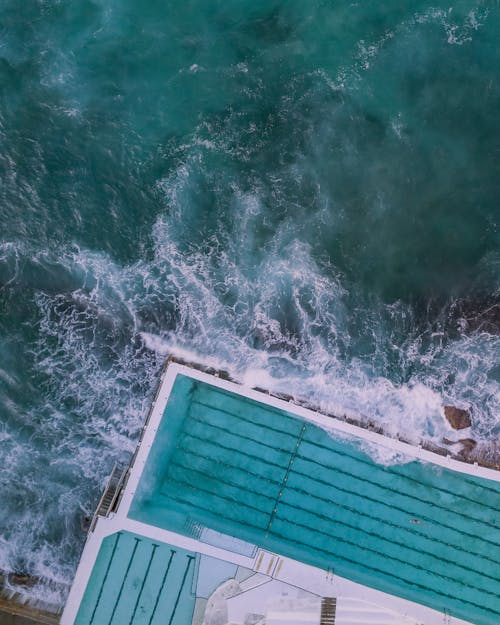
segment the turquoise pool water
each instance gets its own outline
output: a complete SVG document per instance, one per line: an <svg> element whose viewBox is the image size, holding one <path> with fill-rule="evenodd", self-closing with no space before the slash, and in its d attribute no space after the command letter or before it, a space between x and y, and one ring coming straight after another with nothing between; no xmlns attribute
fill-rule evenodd
<svg viewBox="0 0 500 625"><path fill-rule="evenodd" d="M104 539L83 598L76 620L74 625L191 625L195 599L193 584L196 565L196 554L124 531L115 534Z"/></svg>
<svg viewBox="0 0 500 625"><path fill-rule="evenodd" d="M179 375L177 378L130 511L131 518L188 535L203 525L390 593L443 610L480 625L495 625L500 618L499 589L500 531L496 520L500 507L500 484L467 476L431 465L416 462L395 466L377 465L353 443L335 440L324 431L285 412Z"/></svg>

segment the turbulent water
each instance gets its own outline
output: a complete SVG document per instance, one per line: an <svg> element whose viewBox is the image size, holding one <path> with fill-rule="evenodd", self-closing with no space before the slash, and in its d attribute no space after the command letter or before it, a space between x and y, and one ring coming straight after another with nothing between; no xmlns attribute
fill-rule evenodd
<svg viewBox="0 0 500 625"><path fill-rule="evenodd" d="M235 378L312 400L326 409L360 414L411 437L439 438L446 430L440 407L447 403L472 408L474 437L489 441L499 436L500 326L500 45L499 1L439 1L202 0L137 2L130 0L0 0L0 568L70 583L83 541L79 520L92 512L112 463L129 459L167 352L227 369ZM34 597L51 592L43 585L32 590Z"/></svg>

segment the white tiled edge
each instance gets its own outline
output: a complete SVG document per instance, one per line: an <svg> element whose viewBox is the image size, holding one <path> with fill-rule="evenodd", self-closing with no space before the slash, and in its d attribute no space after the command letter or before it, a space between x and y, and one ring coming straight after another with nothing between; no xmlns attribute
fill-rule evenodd
<svg viewBox="0 0 500 625"><path fill-rule="evenodd" d="M61 625L73 625L103 539L121 530L132 532L188 550L220 559L251 569L255 568L256 558L250 558L178 534L129 519L127 515L153 443L177 374L181 374L272 406L304 419L330 432L363 440L413 458L459 472L500 482L500 472L473 464L464 463L356 426L263 393L172 361L165 370L131 471L117 513L107 518L99 518L94 531L89 534L61 620ZM327 575L324 570L306 565L291 559L278 556L282 562L276 578L320 595L357 597L416 619L427 625L443 625L443 613L353 582L335 575ZM448 625L473 625L465 621L446 615Z"/></svg>

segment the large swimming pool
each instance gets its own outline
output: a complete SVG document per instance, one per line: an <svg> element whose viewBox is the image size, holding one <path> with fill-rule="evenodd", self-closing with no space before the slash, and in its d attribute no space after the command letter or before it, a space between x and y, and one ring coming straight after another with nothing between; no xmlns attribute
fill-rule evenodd
<svg viewBox="0 0 500 625"><path fill-rule="evenodd" d="M442 610L480 625L497 625L500 620L498 589L500 585L500 531L497 521L500 505L500 484L415 461L404 465L382 466L363 453L356 441L336 440L320 428L286 412L178 374L130 510L129 517L186 535L198 535L202 528L207 527L348 578L352 580Z"/></svg>

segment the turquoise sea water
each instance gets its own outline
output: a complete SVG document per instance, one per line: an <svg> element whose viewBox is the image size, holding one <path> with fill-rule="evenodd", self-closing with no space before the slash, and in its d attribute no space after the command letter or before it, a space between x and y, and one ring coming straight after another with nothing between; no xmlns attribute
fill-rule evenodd
<svg viewBox="0 0 500 625"><path fill-rule="evenodd" d="M498 221L500 133L500 7L495 0L351 2L249 0L164 2L34 0L0 1L0 567L70 582L82 543L79 518L91 512L114 461L128 459L144 418L165 354L171 351L229 369L235 377L314 400L326 409L351 411L374 419L393 431L439 438L445 430L439 408L444 402L473 407L473 436L490 441L499 435L499 319L500 263Z"/></svg>

